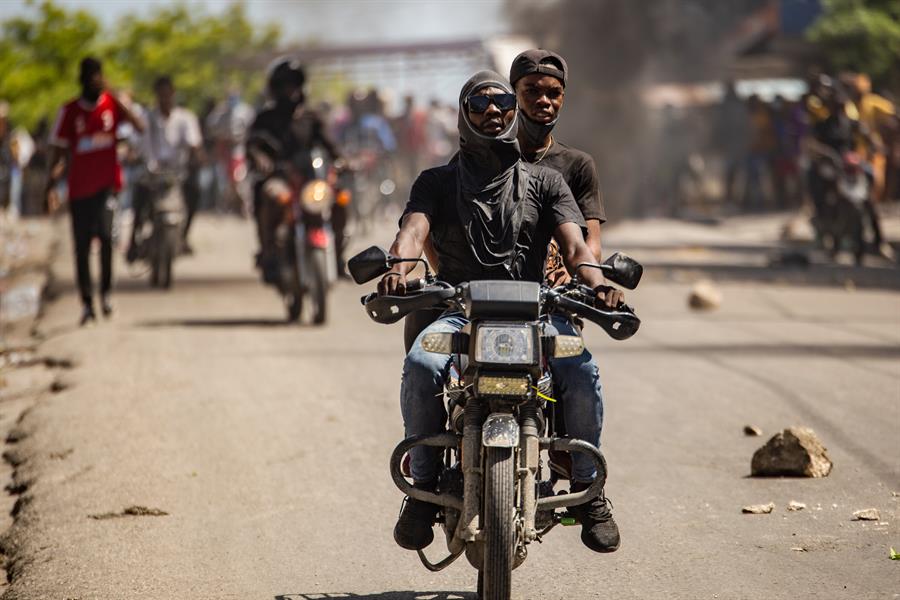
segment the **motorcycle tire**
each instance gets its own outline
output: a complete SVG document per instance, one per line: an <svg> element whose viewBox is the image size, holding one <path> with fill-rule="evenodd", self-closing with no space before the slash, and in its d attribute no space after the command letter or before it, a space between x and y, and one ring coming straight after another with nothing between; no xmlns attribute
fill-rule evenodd
<svg viewBox="0 0 900 600"><path fill-rule="evenodd" d="M180 233L177 227L166 227L163 233L162 241L159 251L159 286L164 289L170 289L173 282L173 268L174 260L178 250L179 237Z"/></svg>
<svg viewBox="0 0 900 600"><path fill-rule="evenodd" d="M308 291L309 298L312 304L313 313L312 318L313 324L318 325L324 324L327 318L328 269L329 265L328 252L324 249L315 248L309 251L310 285Z"/></svg>
<svg viewBox="0 0 900 600"><path fill-rule="evenodd" d="M486 449L484 511L485 548L483 570L483 589L482 596L483 600L509 600L511 596L511 576L514 564L516 533L514 524L515 470L515 460L512 448L490 447Z"/></svg>

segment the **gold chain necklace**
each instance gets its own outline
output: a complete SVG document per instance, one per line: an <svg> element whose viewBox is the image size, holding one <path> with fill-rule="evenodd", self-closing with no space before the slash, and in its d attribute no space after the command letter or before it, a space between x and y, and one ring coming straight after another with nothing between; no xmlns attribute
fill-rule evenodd
<svg viewBox="0 0 900 600"><path fill-rule="evenodd" d="M532 164L535 164L540 163L549 151L553 144L553 141L552 134L549 138L549 142L547 146L539 157L535 160L534 160Z"/></svg>

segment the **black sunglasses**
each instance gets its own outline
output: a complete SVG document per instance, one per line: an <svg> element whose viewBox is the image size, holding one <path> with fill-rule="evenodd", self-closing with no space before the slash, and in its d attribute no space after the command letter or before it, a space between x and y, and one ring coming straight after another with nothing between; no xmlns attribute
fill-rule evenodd
<svg viewBox="0 0 900 600"><path fill-rule="evenodd" d="M495 94L475 95L469 96L466 100L466 104L469 110L474 113L484 113L492 103L501 111L505 112L516 108L516 94L506 93Z"/></svg>

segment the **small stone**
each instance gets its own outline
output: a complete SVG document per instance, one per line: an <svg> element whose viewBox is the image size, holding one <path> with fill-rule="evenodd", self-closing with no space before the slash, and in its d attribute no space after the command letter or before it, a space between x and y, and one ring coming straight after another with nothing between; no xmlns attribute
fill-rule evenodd
<svg viewBox="0 0 900 600"><path fill-rule="evenodd" d="M875 508L869 508L856 511L853 514L853 520L864 521L880 521L880 516L879 511Z"/></svg>
<svg viewBox="0 0 900 600"><path fill-rule="evenodd" d="M806 504L804 503L792 500L788 503L787 510L793 512L802 510L806 508Z"/></svg>
<svg viewBox="0 0 900 600"><path fill-rule="evenodd" d="M771 503L765 504L750 505L742 508L742 512L745 514L769 514L774 510L775 506L774 502L769 502Z"/></svg>
<svg viewBox="0 0 900 600"><path fill-rule="evenodd" d="M708 280L703 280L694 285L689 294L688 301L689 307L695 310L714 310L720 306L723 298L722 294L714 284Z"/></svg>
<svg viewBox="0 0 900 600"><path fill-rule="evenodd" d="M751 463L751 476L769 476L826 477L830 472L833 465L826 453L826 449L812 429L804 427L791 427L775 435L763 446L754 453Z"/></svg>
<svg viewBox="0 0 900 600"><path fill-rule="evenodd" d="M746 436L762 436L762 430L758 427L751 425L745 425L743 431Z"/></svg>
<svg viewBox="0 0 900 600"><path fill-rule="evenodd" d="M900 498L900 492L894 491L892 491L890 495L894 498Z"/></svg>

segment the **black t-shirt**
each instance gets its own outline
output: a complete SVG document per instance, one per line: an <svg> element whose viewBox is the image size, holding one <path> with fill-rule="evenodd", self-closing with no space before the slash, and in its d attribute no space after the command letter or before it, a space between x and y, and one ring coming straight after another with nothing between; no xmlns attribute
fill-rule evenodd
<svg viewBox="0 0 900 600"><path fill-rule="evenodd" d="M333 158L337 158L337 150L325 131L324 123L316 112L301 106L296 109L292 115L272 107L265 109L258 114L249 131L248 144L253 145L277 160L304 160L315 146L323 148Z"/></svg>
<svg viewBox="0 0 900 600"><path fill-rule="evenodd" d="M547 152L539 162L535 164L553 169L561 173L582 213L585 220L597 219L602 223L606 221L605 211L602 194L599 183L599 178L595 163L592 157L586 153L568 146L553 139L553 143Z"/></svg>
<svg viewBox="0 0 900 600"><path fill-rule="evenodd" d="M471 249L457 210L457 162L423 171L413 185L404 214L424 213L430 221L430 237L438 256L441 280L454 284L465 281L491 279L510 279L510 273L502 266L491 269L483 267L476 259ZM559 172L540 166L525 163L525 167L529 173L528 183L523 202L523 218L517 241L511 277L518 280L542 281L548 245L556 228L561 224L574 222L585 231L584 219L568 187Z"/></svg>

